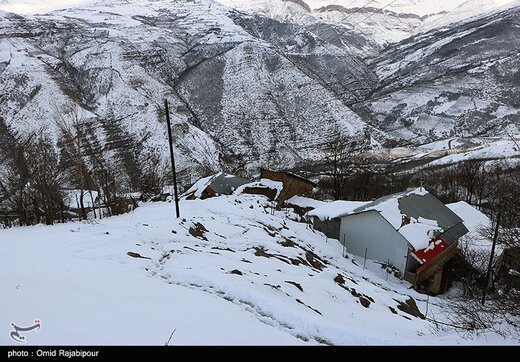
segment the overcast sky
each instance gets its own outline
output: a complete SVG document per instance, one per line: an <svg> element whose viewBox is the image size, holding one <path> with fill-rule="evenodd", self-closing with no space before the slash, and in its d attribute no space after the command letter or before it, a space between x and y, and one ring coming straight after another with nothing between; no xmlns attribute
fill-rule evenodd
<svg viewBox="0 0 520 362"><path fill-rule="evenodd" d="M0 0L0 10L4 10L21 14L28 14L43 13L62 8L72 7L78 5L95 2L100 0L7 0L7 4L1 4L4 0ZM424 7L424 12L429 14L428 8L433 7L438 10L449 10L454 8L463 3L471 4L473 0L400 0L393 2L390 0L372 0L371 6L393 5L390 9L396 9L403 10L399 7ZM329 4L339 4L351 6L357 6L366 4L368 0L305 0L314 8ZM520 0L479 0L484 2L490 7L503 5L514 1L520 3ZM257 0L216 0L229 5L238 2L253 3Z"/></svg>
<svg viewBox="0 0 520 362"><path fill-rule="evenodd" d="M0 4L0 9L3 10L23 14L27 14L42 13L62 8L70 7L84 3L91 2L94 0L8 0L8 4Z"/></svg>

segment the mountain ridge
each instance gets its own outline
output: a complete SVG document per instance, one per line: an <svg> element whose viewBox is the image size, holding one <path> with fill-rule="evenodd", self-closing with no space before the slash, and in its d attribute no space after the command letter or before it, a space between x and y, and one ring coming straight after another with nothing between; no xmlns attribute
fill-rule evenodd
<svg viewBox="0 0 520 362"><path fill-rule="evenodd" d="M212 1L125 2L109 1L39 15L23 16L4 12L0 26L0 77L2 81L0 103L0 129L2 139L11 140L0 145L8 153L14 139L23 139L42 128L57 142L60 135L54 119L71 104L80 109L88 123L89 135L85 147L103 153L103 163L125 175L128 188L137 189L151 160L167 170L168 148L162 99L169 98L174 125L176 157L182 183L188 184L199 176L220 170L253 174L258 167L289 168L322 160L331 141L338 136L355 141L363 147L379 147L386 144L422 144L451 137L504 136L518 132L518 101L510 89L515 83L516 57L512 54L507 67L500 65L500 59L516 41L519 10L495 13L479 19L422 33L385 48L369 37L343 27L303 19L299 22L281 21L264 15L235 10ZM487 88L481 91L478 77L486 80ZM290 8L302 7L294 2L283 2ZM489 73L484 62L493 62Z"/></svg>

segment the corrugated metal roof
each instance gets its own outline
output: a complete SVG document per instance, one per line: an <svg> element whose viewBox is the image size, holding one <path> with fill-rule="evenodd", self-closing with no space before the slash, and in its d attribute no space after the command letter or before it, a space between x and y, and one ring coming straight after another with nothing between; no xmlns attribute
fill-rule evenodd
<svg viewBox="0 0 520 362"><path fill-rule="evenodd" d="M429 193L422 195L410 195L399 199L399 208L402 214L417 219L420 217L437 221L438 225L445 231L439 234L443 240L450 244L468 232L467 228L463 225L463 220L439 200Z"/></svg>
<svg viewBox="0 0 520 362"><path fill-rule="evenodd" d="M464 226L462 219L434 196L423 189L411 190L382 197L368 204L354 210L352 214L360 213L371 210L377 210L378 206L393 199L397 200L399 212L409 218L419 219L420 218L437 221L438 225L444 231L435 233L435 236L440 236L446 243L451 244L462 236L468 233L468 229ZM381 213L384 218L385 213ZM397 229L399 227L394 225Z"/></svg>
<svg viewBox="0 0 520 362"><path fill-rule="evenodd" d="M365 205L354 210L354 213L358 213L369 210L375 209L377 205L381 204L392 199L401 199L405 197L414 193L418 193L427 194L427 191L421 188L422 189L413 190L409 190L388 195L384 196L381 197Z"/></svg>
<svg viewBox="0 0 520 362"><path fill-rule="evenodd" d="M220 174L212 180L209 186L219 195L230 195L239 187L250 182L250 181L240 177L232 175L226 174Z"/></svg>
<svg viewBox="0 0 520 362"><path fill-rule="evenodd" d="M461 237L468 233L468 230L463 223L459 223L450 229L445 231L441 234L439 236L450 245Z"/></svg>

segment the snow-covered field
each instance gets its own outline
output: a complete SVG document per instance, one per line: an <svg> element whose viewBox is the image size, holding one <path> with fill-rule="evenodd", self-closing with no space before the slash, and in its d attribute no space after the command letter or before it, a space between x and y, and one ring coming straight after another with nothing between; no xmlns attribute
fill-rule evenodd
<svg viewBox="0 0 520 362"><path fill-rule="evenodd" d="M426 311L425 297L410 289L410 285L385 272L380 263L368 261L364 270L362 258L350 256L343 258L340 244L311 229L307 224L291 221L297 216L288 210L272 212L269 202L263 196L233 195L210 199L181 202L182 219L174 220L173 203L146 203L130 214L107 219L58 225L17 228L0 231L0 311L0 344L18 344L9 337L12 322L19 326L29 326L35 318L41 320L41 330L24 333L28 344L139 344L164 345L174 330L170 345L197 344L340 344L516 344L517 340L486 333L476 336L461 336L454 329L436 330L431 322L406 313L402 303L413 297L421 313ZM428 318L444 319L441 298L430 298Z"/></svg>

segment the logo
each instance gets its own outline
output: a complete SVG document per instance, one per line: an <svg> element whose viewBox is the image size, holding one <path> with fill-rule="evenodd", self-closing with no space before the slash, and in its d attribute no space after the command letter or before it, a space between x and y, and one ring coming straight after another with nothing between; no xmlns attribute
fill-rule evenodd
<svg viewBox="0 0 520 362"><path fill-rule="evenodd" d="M34 325L33 325L29 327L21 327L17 325L13 322L12 321L11 326L14 330L10 332L10 337L15 341L21 343L25 343L26 341L26 337L20 333L22 332L39 331L41 327L41 322L39 319L35 319L37 320L34 320Z"/></svg>

